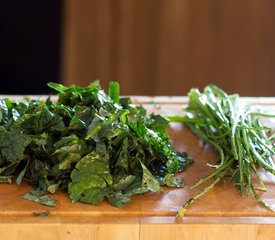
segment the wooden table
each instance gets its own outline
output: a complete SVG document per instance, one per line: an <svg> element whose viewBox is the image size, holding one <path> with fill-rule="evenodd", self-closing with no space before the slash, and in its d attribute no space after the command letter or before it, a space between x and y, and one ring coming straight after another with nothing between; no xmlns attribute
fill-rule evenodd
<svg viewBox="0 0 275 240"><path fill-rule="evenodd" d="M184 239L240 239L244 240L265 239L273 239L275 232L275 213L267 210L258 204L254 198L242 198L229 179L221 183L200 200L190 207L183 218L176 218L176 213L187 198L198 192L200 188L190 190L190 186L195 183L198 179L212 171L206 164L215 161L217 156L212 149L204 145L185 127L181 124L172 124L169 132L174 146L177 150L186 151L193 157L195 162L182 174L185 180L185 187L179 189L165 188L163 193L149 193L139 196L134 196L131 203L123 209L117 209L105 201L96 206L80 203L72 204L67 194L60 192L56 193L57 201L57 207L53 208L40 205L22 199L21 195L32 189L26 183L20 186L5 184L0 185L0 240L11 239L70 239L75 240L82 239L108 239L117 240L126 239L133 240L137 239L148 240L155 239L162 240L173 239L177 240ZM135 101L141 103L151 111L168 115L182 113L187 100L186 98L172 97L159 97L155 98L143 97L136 97ZM260 195L264 200L275 207L275 176L262 172L268 191ZM257 105L264 110L275 112L275 98L247 98L246 100ZM49 217L34 217L33 212L43 212L49 210ZM274 127L275 121L267 123Z"/></svg>

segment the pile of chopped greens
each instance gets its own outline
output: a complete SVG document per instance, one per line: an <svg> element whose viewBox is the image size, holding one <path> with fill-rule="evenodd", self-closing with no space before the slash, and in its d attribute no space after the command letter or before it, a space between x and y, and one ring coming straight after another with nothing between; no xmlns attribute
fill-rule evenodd
<svg viewBox="0 0 275 240"><path fill-rule="evenodd" d="M174 177L175 173L183 170L192 161L186 153L179 153L173 150L166 132L167 119L158 115L147 115L146 110L141 106L134 106L129 98L119 98L119 85L115 82L110 83L108 96L101 88L99 82L95 81L86 87L72 86L67 87L59 84L49 83L50 87L58 92L58 101L52 101L50 97L46 100L39 100L27 99L17 102L8 98L0 100L0 183L11 183L14 178L19 186L23 180L28 182L34 187L33 191L25 194L23 198L46 205L55 206L56 202L53 193L60 189L68 192L72 202L80 201L92 204L97 204L105 198L114 206L123 207L130 201L130 197L135 194L142 194L149 191L161 192L161 185L176 187L182 186L182 180Z"/></svg>
<svg viewBox="0 0 275 240"><path fill-rule="evenodd" d="M237 94L229 95L215 85L208 85L202 93L197 89L191 89L188 95L189 99L188 107L186 109L186 114L182 116L171 116L169 120L183 122L199 137L206 143L210 144L219 154L217 165L208 165L216 170L198 181L193 187L195 187L207 182L211 182L199 194L187 200L183 207L179 210L178 215L182 216L190 204L197 200L211 189L224 178L230 175L236 187L244 197L251 194L263 205L269 209L272 210L259 196L258 191L267 191L258 171L258 167L261 167L275 176L275 165L272 157L275 155L274 134L272 129L264 125L259 119L259 117L275 117L275 116L257 111L251 106L242 102ZM257 185L252 182L252 175L255 175L258 181Z"/></svg>

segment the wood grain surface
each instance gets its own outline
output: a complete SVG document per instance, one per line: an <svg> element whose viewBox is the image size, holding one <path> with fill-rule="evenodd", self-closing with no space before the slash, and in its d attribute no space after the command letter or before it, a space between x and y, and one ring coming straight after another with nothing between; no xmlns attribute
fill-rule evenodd
<svg viewBox="0 0 275 240"><path fill-rule="evenodd" d="M22 199L21 195L32 189L25 183L19 186L12 184L0 184L0 239L123 239L215 239L272 239L275 232L275 213L270 211L259 205L253 197L242 197L228 178L222 182L201 199L190 207L183 218L176 218L176 212L189 197L198 192L200 188L190 190L190 186L199 179L212 171L206 164L215 162L217 158L216 154L210 147L203 144L191 131L181 124L172 124L168 130L174 147L178 150L187 152L193 157L194 162L185 172L180 174L185 180L185 188L170 188L164 187L162 193L147 193L143 195L133 197L132 202L123 209L114 208L106 200L95 206L82 203L72 203L67 194L59 191L55 195L57 199L57 206L53 208L41 205ZM179 98L158 98L161 103L152 102L152 98L138 97L134 102L142 102L151 112L160 113L167 115L183 113L183 106L187 103ZM262 193L261 197L275 208L275 177L262 171L261 174L267 187L267 192ZM263 109L274 113L275 99L249 99ZM35 217L32 213L44 212L49 211L49 217ZM275 122L269 121L269 125L275 127Z"/></svg>
<svg viewBox="0 0 275 240"><path fill-rule="evenodd" d="M275 0L232 0L228 1L208 0L75 0L64 1L62 51L62 82L66 84L73 84L86 85L96 79L100 79L105 89L109 80L115 80L120 82L123 94L162 95L186 95L191 86L203 88L206 84L215 83L229 92L237 92L245 96L274 96L275 88L275 70L274 66L275 52Z"/></svg>

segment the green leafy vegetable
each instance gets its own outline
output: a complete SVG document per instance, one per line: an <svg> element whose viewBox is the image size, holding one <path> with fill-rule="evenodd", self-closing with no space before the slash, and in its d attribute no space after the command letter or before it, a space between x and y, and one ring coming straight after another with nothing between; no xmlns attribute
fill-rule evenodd
<svg viewBox="0 0 275 240"><path fill-rule="evenodd" d="M12 176L0 176L0 183L11 183L12 181Z"/></svg>
<svg viewBox="0 0 275 240"><path fill-rule="evenodd" d="M213 146L219 154L217 165L208 165L215 169L213 173L199 180L193 187L200 185L210 180L210 184L197 195L189 199L180 210L178 214L183 215L188 206L197 200L211 189L225 177L230 175L237 189L244 195L253 194L258 201L267 208L272 209L259 197L258 190L265 191L265 186L256 167L260 166L270 173L275 174L275 166L272 157L275 153L274 138L270 137L271 129L261 123L259 119L260 116L271 117L275 117L274 115L267 114L258 112L248 105L241 101L238 95L228 95L221 89L213 85L208 85L202 93L197 89L193 89L188 93L189 101L185 116L171 116L169 120L183 122L198 136L205 142ZM257 177L259 186L252 183L252 173Z"/></svg>
<svg viewBox="0 0 275 240"><path fill-rule="evenodd" d="M24 199L32 201L45 205L54 207L55 205L56 207L56 200L51 196L46 195L42 192L36 191L32 191L28 193L27 193L24 195L23 196Z"/></svg>
<svg viewBox="0 0 275 240"><path fill-rule="evenodd" d="M48 217L50 215L50 211L46 210L47 211L39 212L33 212L33 216L38 217Z"/></svg>
<svg viewBox="0 0 275 240"><path fill-rule="evenodd" d="M69 185L68 190L71 198L74 202L80 200L84 202L95 204L99 203L108 192L107 190L109 186L112 186L112 176L109 169L108 162L103 161L97 153L94 151L87 155L79 161L77 163L74 170L72 171L71 176L72 181Z"/></svg>
<svg viewBox="0 0 275 240"><path fill-rule="evenodd" d="M0 101L0 182L10 184L13 176L19 186L24 179L34 186L34 191L26 194L22 198L54 207L56 203L52 195L59 189L68 192L73 202L80 201L93 204L101 202L104 198L117 207L123 207L131 200L131 196L135 194L142 194L149 191L161 191L161 185L176 187L182 187L182 180L174 177L175 172L184 170L191 161L190 157L185 153L179 153L173 150L166 131L168 120L161 116L153 114L149 116L143 106L134 106L129 98L119 98L119 83L111 82L109 86L109 95L105 94L97 80L86 87L81 87L73 85L67 87L60 84L52 83L47 84L58 93L58 100L53 102L49 97L46 101L25 99L18 103L7 98Z"/></svg>
<svg viewBox="0 0 275 240"><path fill-rule="evenodd" d="M119 95L120 87L118 82L110 82L109 85L109 95L112 100L116 103L119 103Z"/></svg>

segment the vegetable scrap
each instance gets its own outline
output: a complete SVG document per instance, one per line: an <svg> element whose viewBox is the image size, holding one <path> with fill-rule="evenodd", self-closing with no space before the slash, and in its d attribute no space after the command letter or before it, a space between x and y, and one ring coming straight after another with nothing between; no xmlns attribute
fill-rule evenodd
<svg viewBox="0 0 275 240"><path fill-rule="evenodd" d="M33 216L38 217L49 217L50 215L50 211L46 210L47 211L39 212L33 212Z"/></svg>

